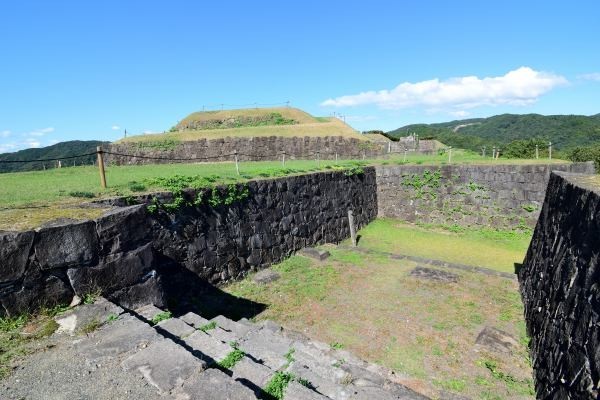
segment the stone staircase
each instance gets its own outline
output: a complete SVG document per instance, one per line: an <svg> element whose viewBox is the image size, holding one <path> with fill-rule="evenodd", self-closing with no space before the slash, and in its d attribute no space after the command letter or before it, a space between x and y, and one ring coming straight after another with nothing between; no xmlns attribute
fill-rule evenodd
<svg viewBox="0 0 600 400"><path fill-rule="evenodd" d="M89 363L99 364L108 360L118 360L125 373L143 379L156 388L160 396L169 399L193 400L282 399L288 400L349 399L427 399L396 382L394 373L379 366L362 361L346 351L333 349L328 345L311 340L299 333L283 329L271 321L256 323L243 319L237 322L221 316L208 320L191 312L176 318L167 318L166 312L150 304L135 310L126 310L104 299L99 299L95 304L79 306L70 314L57 319L61 331L76 332L92 322L104 321L99 327L77 343L77 353Z"/></svg>

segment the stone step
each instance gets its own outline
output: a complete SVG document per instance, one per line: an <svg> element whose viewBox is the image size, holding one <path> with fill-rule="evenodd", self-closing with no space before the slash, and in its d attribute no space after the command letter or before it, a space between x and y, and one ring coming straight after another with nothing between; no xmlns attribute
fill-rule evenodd
<svg viewBox="0 0 600 400"><path fill-rule="evenodd" d="M82 304L56 317L55 320L59 326L56 333L65 333L73 335L82 331L94 324L99 326L107 323L122 314L125 311L120 307L109 301L104 298L99 298L91 304Z"/></svg>
<svg viewBox="0 0 600 400"><path fill-rule="evenodd" d="M286 356L292 348L292 340L285 338L281 335L266 329L251 331L242 339L238 341L240 347L255 359L264 364L273 370L279 370L289 363Z"/></svg>
<svg viewBox="0 0 600 400"><path fill-rule="evenodd" d="M186 380L183 385L172 392L174 400L246 400L258 398L252 390L233 378L218 369L209 369L200 374L195 374Z"/></svg>
<svg viewBox="0 0 600 400"><path fill-rule="evenodd" d="M161 339L151 344L147 347L130 356L122 362L122 366L125 371L135 371L145 379L149 384L154 386L158 389L160 393L167 393L181 384L192 375L202 372L206 367L207 363L197 358L189 352L169 339Z"/></svg>
<svg viewBox="0 0 600 400"><path fill-rule="evenodd" d="M198 329L208 324L209 322L208 320L192 312L189 312L178 318L183 321L189 325L197 329Z"/></svg>
<svg viewBox="0 0 600 400"><path fill-rule="evenodd" d="M150 323L157 315L162 313L165 311L151 304L149 304L136 309L137 310L133 311L145 320Z"/></svg>
<svg viewBox="0 0 600 400"><path fill-rule="evenodd" d="M328 399L328 398L309 388L302 385L295 381L291 381L288 385L285 391L284 398L286 400L324 400Z"/></svg>
<svg viewBox="0 0 600 400"><path fill-rule="evenodd" d="M187 324L183 321L177 318L169 318L171 319L164 320L155 325L155 328L159 328L164 330L170 334L179 338L184 339L192 334L196 331L193 327Z"/></svg>
<svg viewBox="0 0 600 400"><path fill-rule="evenodd" d="M260 328L254 327L242 323L236 322L232 320L221 315L220 315L210 320L216 322L217 326L218 326L224 330L231 332L238 338L241 339L252 330L256 330Z"/></svg>
<svg viewBox="0 0 600 400"><path fill-rule="evenodd" d="M205 357L199 356L209 363L222 361L233 349L232 346L217 339L201 331L198 330L193 333L184 339L184 343L192 349L204 355Z"/></svg>
<svg viewBox="0 0 600 400"><path fill-rule="evenodd" d="M78 351L88 362L95 363L104 358L108 358L121 357L127 353L134 352L145 347L158 340L162 337L150 326L132 315L127 314L123 314L114 321L105 324L95 331L90 333L85 339L75 344Z"/></svg>

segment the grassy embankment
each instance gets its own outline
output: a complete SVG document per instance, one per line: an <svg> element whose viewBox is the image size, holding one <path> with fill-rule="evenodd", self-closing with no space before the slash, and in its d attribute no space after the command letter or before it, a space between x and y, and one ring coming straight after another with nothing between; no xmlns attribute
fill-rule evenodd
<svg viewBox="0 0 600 400"><path fill-rule="evenodd" d="M451 269L443 270L460 275L459 283L441 283L412 277L408 272L418 264L407 260L394 260L375 251L366 254L328 246L332 256L320 263L297 255L273 267L282 277L271 284L255 284L251 277L223 288L226 292L268 305L255 319L272 319L291 329L302 331L310 337L351 351L364 358L395 370L402 378L403 383L433 398L438 398L443 390L479 399L533 399L533 391L522 307L516 280ZM362 248L434 257L441 260L482 265L501 270L508 270L514 261L522 261L526 247L525 241L508 234L503 239L500 232L491 235L485 230L474 230L468 233L441 232L424 228L417 229L414 239L408 232L414 228L392 220L375 221L359 232L362 237L358 245ZM493 352L475 345L476 337L484 326L492 326L507 332L517 339L512 353ZM438 249L441 240L452 244L453 249ZM500 248L500 259L486 252L496 247Z"/></svg>
<svg viewBox="0 0 600 400"><path fill-rule="evenodd" d="M311 160L299 160L287 161L284 169L279 161L251 162L240 162L240 175L236 174L234 163L165 164L159 165L125 166L108 166L106 173L109 188L102 190L99 185L99 177L97 169L91 166L75 167L18 173L0 174L0 229L23 229L37 226L41 223L58 217L81 219L98 217L104 210L76 207L80 204L91 199L156 191L166 189L151 180L162 177L185 176L197 176L201 179L209 178L212 184L228 183L325 170L329 170L336 167L342 168L358 164L363 165L446 165L448 159L446 155L429 155L409 154L405 163L402 155L394 155L387 159L371 159L356 161L340 160L336 165L335 161L325 160L318 162ZM521 164L536 163L543 164L546 160L519 160L495 161L467 151L457 150L453 156L453 164Z"/></svg>

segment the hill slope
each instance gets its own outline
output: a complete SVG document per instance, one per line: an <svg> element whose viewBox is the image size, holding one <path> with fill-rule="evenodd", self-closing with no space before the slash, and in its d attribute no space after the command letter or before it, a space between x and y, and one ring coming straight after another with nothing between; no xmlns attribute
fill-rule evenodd
<svg viewBox="0 0 600 400"><path fill-rule="evenodd" d="M486 118L459 120L435 124L422 124L408 125L386 133L394 137L405 136L409 133L417 133L422 138L435 138L449 145L478 151L483 146L505 146L514 140L539 138L548 141L552 141L556 149L564 150L593 143L600 142L600 113L592 116L570 115L554 115L546 116L535 114L516 115L512 114L504 114Z"/></svg>
<svg viewBox="0 0 600 400"><path fill-rule="evenodd" d="M255 109L248 109L196 112L189 115L183 119L167 133L131 136L118 141L118 143L133 142L187 141L203 139L214 139L228 137L250 137L273 136L301 137L308 136L338 136L351 137L361 140L366 140L363 136L348 125L336 118L314 117L304 111L293 108L259 108Z"/></svg>
<svg viewBox="0 0 600 400"><path fill-rule="evenodd" d="M106 143L101 141L68 141L41 148L32 148L10 153L0 154L0 161L14 161L62 158L88 153L96 151L96 147ZM19 172L44 169L44 164L46 168L52 168L56 166L56 162L50 162L4 163L0 162L0 172ZM77 165L88 164L93 164L96 157L95 155L88 156L64 161L62 165L73 165L73 160Z"/></svg>

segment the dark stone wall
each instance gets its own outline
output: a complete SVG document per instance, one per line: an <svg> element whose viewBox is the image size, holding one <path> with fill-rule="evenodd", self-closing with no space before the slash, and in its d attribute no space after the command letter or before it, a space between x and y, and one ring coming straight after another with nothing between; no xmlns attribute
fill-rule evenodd
<svg viewBox="0 0 600 400"><path fill-rule="evenodd" d="M335 159L335 153L340 159L347 158L357 159L387 155L388 151L399 152L400 149L390 147L386 144L378 143L339 136L315 137L292 137L273 136L269 137L231 137L215 139L206 139L166 144L154 143L114 143L107 146L106 151L122 154L132 155L136 157L128 157L106 154L106 161L117 165L182 162L199 161L234 161L233 152L238 151L240 161L281 160L281 154L285 151L287 159L314 159L317 152L320 159ZM424 140L417 151L424 153L432 152L433 141ZM148 159L140 158L140 156L183 160L179 161Z"/></svg>
<svg viewBox="0 0 600 400"><path fill-rule="evenodd" d="M49 225L36 231L20 232L0 232L0 315L13 315L42 306L70 302L73 296L99 292L127 308L149 303L161 305L165 302L163 282L182 270L192 272L194 277L215 284L243 277L246 273L282 260L301 248L327 242L337 242L349 237L347 210L353 209L356 223L360 228L377 216L376 182L374 168L365 168L365 173L349 176L341 172L325 172L268 180L248 182L249 197L229 205L210 206L206 204L184 207L170 214L162 209L152 214L147 210L148 195L137 198L141 204L125 207L126 199L115 199L110 202L118 207L97 220ZM161 193L156 196L164 202L172 201L172 193ZM191 200L198 196L193 190L184 193Z"/></svg>
<svg viewBox="0 0 600 400"><path fill-rule="evenodd" d="M525 311L528 334L531 338L530 345L536 389L538 399L597 399L599 394L600 364L600 271L598 264L600 253L600 192L597 177L557 172L551 175L542 211L523 265L518 274Z"/></svg>
<svg viewBox="0 0 600 400"><path fill-rule="evenodd" d="M385 166L377 167L378 208L380 217L393 217L416 223L432 223L436 224L470 226L476 225L503 228L515 228L521 226L534 226L538 218L551 169L592 174L594 170L593 163L575 163L573 164L529 165L460 165L428 166Z"/></svg>

